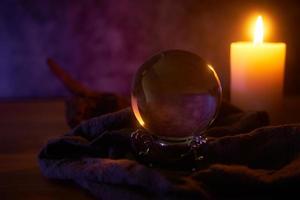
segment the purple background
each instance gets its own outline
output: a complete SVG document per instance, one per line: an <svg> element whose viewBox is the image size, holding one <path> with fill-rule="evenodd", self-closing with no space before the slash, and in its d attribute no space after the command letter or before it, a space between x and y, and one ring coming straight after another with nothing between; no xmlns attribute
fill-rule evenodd
<svg viewBox="0 0 300 200"><path fill-rule="evenodd" d="M286 93L300 93L300 82L298 78L300 71L298 65L300 59L297 55L300 49L300 30L298 26L300 15L299 3L295 1L241 1L189 0L185 1L165 0L158 1L142 0L58 0L5 0L0 2L0 98L33 97L51 97L67 95L67 91L48 69L45 61L47 57L51 57L58 61L75 78L83 82L88 86L95 89L116 92L120 94L129 94L132 78L137 68L150 56L162 50L176 48L188 50L196 53L211 63L217 71L221 79L226 94L228 94L229 78L229 46L232 41L249 40L244 33L244 26L246 18L254 11L261 11L271 17L276 28L271 41L284 41L288 45L286 69Z"/></svg>

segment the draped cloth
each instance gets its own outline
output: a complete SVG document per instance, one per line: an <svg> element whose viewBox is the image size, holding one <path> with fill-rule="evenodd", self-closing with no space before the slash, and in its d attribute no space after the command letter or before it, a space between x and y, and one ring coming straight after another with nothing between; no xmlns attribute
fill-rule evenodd
<svg viewBox="0 0 300 200"><path fill-rule="evenodd" d="M176 170L152 167L146 166L135 159L132 150L130 135L136 128L136 121L130 108L123 109L117 112L106 114L83 122L72 130L58 138L50 140L42 149L38 157L41 172L46 177L50 179L71 180L87 190L98 199L204 199L274 197L287 197L294 194L298 195L298 188L300 184L300 124L273 126L269 126L268 115L264 112L244 112L226 103L223 103L219 114L213 125L206 131L210 141L206 144L204 155L208 158L203 161L203 166L196 170Z"/></svg>

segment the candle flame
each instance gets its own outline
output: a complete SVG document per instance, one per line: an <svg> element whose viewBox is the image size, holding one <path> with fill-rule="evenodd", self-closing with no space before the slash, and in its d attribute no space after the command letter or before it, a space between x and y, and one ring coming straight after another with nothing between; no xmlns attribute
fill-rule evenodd
<svg viewBox="0 0 300 200"><path fill-rule="evenodd" d="M263 42L264 31L263 20L261 16L258 16L255 27L254 36L254 44L262 44Z"/></svg>

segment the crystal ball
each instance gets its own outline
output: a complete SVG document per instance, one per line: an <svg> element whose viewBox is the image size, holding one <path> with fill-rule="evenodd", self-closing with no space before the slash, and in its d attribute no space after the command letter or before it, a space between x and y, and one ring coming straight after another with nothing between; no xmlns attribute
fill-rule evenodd
<svg viewBox="0 0 300 200"><path fill-rule="evenodd" d="M196 135L200 135L206 130L216 117L220 105L222 92L221 85L217 74L211 65L207 64L201 57L193 53L181 50L168 50L155 55L145 62L138 70L135 76L131 96L131 105L135 116L140 125L150 134L163 138L171 140L192 137Z"/></svg>

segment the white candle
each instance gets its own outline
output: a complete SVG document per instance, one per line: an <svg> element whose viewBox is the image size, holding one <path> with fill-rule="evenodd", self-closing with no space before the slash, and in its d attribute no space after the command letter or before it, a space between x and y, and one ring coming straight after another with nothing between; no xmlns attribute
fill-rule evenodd
<svg viewBox="0 0 300 200"><path fill-rule="evenodd" d="M272 113L279 108L282 100L283 92L284 70L285 57L286 47L286 43L267 43L263 42L263 25L262 18L258 17L254 34L254 42L236 42L231 44L231 102L235 105L245 110L265 110Z"/></svg>

